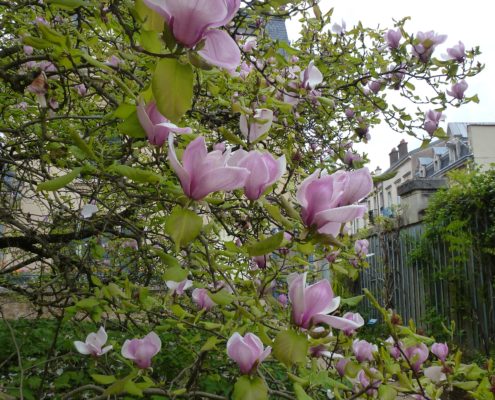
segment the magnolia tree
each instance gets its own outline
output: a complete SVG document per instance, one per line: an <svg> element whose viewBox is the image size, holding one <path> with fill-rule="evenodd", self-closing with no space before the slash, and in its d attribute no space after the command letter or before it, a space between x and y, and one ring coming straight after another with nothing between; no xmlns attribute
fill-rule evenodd
<svg viewBox="0 0 495 400"><path fill-rule="evenodd" d="M372 177L364 165L367 157L353 150L353 143L372 141L372 127L385 120L393 129L430 140L445 133L438 126L445 108L477 100L466 82L483 68L475 59L479 52L454 41L443 58L435 49L448 38L434 32L410 32L404 19L387 31L333 24L331 11L323 15L315 0L243 0L19 0L0 3L0 109L1 203L0 208L2 263L0 267L0 285L30 301L38 316L53 322L48 353L34 363L17 343L30 332L8 321L16 356L0 364L3 373L0 395L7 398L106 398L125 397L239 399L400 398L437 399L454 392L457 398L494 399L493 365L462 364L460 351L419 333L412 323L404 327L399 316L367 296L380 313L384 337L366 336L365 321L355 308L363 296L351 297L346 285L366 265L367 241L351 239L346 224L366 214L366 206L356 204L372 190ZM302 18L301 39L291 44L271 38L266 24L275 18ZM34 328L42 319L34 319L27 325Z"/></svg>

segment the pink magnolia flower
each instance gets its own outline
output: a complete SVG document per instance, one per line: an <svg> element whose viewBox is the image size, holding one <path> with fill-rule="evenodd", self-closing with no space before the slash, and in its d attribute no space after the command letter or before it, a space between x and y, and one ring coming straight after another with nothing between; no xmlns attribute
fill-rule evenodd
<svg viewBox="0 0 495 400"><path fill-rule="evenodd" d="M358 362L369 361L373 361L373 353L378 351L377 346L370 343L364 340L355 339L352 346L353 352Z"/></svg>
<svg viewBox="0 0 495 400"><path fill-rule="evenodd" d="M188 288L192 287L193 283L191 280L186 279L180 282L172 281L165 281L166 285L170 290L171 294L173 294L182 295Z"/></svg>
<svg viewBox="0 0 495 400"><path fill-rule="evenodd" d="M240 119L240 129L242 134L252 142L256 141L260 137L267 133L271 127L273 120L273 111L268 109L256 109L253 116L248 119L248 118L245 114L241 114Z"/></svg>
<svg viewBox="0 0 495 400"><path fill-rule="evenodd" d="M359 239L361 240L356 240L354 247L356 254L361 258L365 258L368 253L369 243L367 239Z"/></svg>
<svg viewBox="0 0 495 400"><path fill-rule="evenodd" d="M465 52L465 48L464 44L460 41L459 40L458 44L452 47L447 49L448 58L454 60L458 62L463 62L466 56Z"/></svg>
<svg viewBox="0 0 495 400"><path fill-rule="evenodd" d="M424 373L425 377L429 378L432 382L437 383L438 383L447 379L442 366L430 366L432 367L425 368Z"/></svg>
<svg viewBox="0 0 495 400"><path fill-rule="evenodd" d="M301 87L311 90L316 89L314 88L323 82L323 76L319 69L314 65L314 61L312 60L304 71L301 72L300 77L301 83Z"/></svg>
<svg viewBox="0 0 495 400"><path fill-rule="evenodd" d="M357 313L348 312L343 315L343 318L352 321L357 325L362 326L364 325L364 320L362 316L358 313ZM349 329L344 329L343 331L345 335L349 336L353 335L356 331L355 328L347 328Z"/></svg>
<svg viewBox="0 0 495 400"><path fill-rule="evenodd" d="M24 53L29 56L30 55L32 55L34 50L32 46L24 45L23 48Z"/></svg>
<svg viewBox="0 0 495 400"><path fill-rule="evenodd" d="M181 128L172 123L158 111L155 101L151 101L146 106L141 101L136 108L139 121L146 133L149 143L159 147L162 147L171 132L179 134L192 133L192 129L188 127L184 128Z"/></svg>
<svg viewBox="0 0 495 400"><path fill-rule="evenodd" d="M375 94L377 94L382 88L383 83L379 80L373 80L368 84L368 88Z"/></svg>
<svg viewBox="0 0 495 400"><path fill-rule="evenodd" d="M342 377L345 375L345 368L347 364L350 360L345 358L341 358L336 364L335 367L339 375Z"/></svg>
<svg viewBox="0 0 495 400"><path fill-rule="evenodd" d="M241 59L240 50L235 42L226 31L215 29L226 25L236 14L240 6L240 0L179 0L143 0L146 5L161 15L166 21L176 40L185 47L193 49L201 42L202 46L198 53L209 63L218 67L233 71L240 63Z"/></svg>
<svg viewBox="0 0 495 400"><path fill-rule="evenodd" d="M464 93L468 87L468 84L464 81L466 80L462 80L458 82L454 84L453 84L450 90L447 90L447 94L457 99L462 100L464 97Z"/></svg>
<svg viewBox="0 0 495 400"><path fill-rule="evenodd" d="M28 107L28 106L27 102L23 102L25 101L19 103L15 106L19 109L23 111L26 111Z"/></svg>
<svg viewBox="0 0 495 400"><path fill-rule="evenodd" d="M279 180L286 170L286 160L284 155L276 160L269 152L262 153L255 150L248 152L241 149L233 153L229 161L229 165L247 169L251 173L245 182L244 189L246 197L252 201L259 199L266 189Z"/></svg>
<svg viewBox="0 0 495 400"><path fill-rule="evenodd" d="M444 343L434 343L431 348L431 352L436 356L442 361L445 362L447 356L449 352L448 344Z"/></svg>
<svg viewBox="0 0 495 400"><path fill-rule="evenodd" d="M390 28L385 35L385 39L389 48L392 49L396 49L399 47L402 36L400 29L395 30L391 29Z"/></svg>
<svg viewBox="0 0 495 400"><path fill-rule="evenodd" d="M124 62L118 57L114 55L112 55L107 61L105 64L112 67L117 68Z"/></svg>
<svg viewBox="0 0 495 400"><path fill-rule="evenodd" d="M78 341L74 341L74 344L78 352L85 355L100 356L110 351L114 347L111 345L103 347L107 341L108 337L106 332L104 328L100 327L97 333L90 333L86 338L85 342Z"/></svg>
<svg viewBox="0 0 495 400"><path fill-rule="evenodd" d="M98 208L94 201L92 201L88 204L84 204L80 211L82 218L86 219L91 218L94 214L98 212Z"/></svg>
<svg viewBox="0 0 495 400"><path fill-rule="evenodd" d="M211 299L208 294L208 290L203 288L197 288L193 290L192 294L192 298L193 300L198 306L201 309L207 310L215 306L215 303Z"/></svg>
<svg viewBox="0 0 495 400"><path fill-rule="evenodd" d="M245 53L249 53L251 52L255 49L257 48L257 39L253 37L249 37L245 42L243 46L242 45L242 49Z"/></svg>
<svg viewBox="0 0 495 400"><path fill-rule="evenodd" d="M48 85L46 76L44 72L41 72L32 82L27 88L28 91L36 95L37 101L41 108L47 108L46 96L45 96L48 90Z"/></svg>
<svg viewBox="0 0 495 400"><path fill-rule="evenodd" d="M168 156L169 161L172 167L178 176L185 194L189 197L195 200L200 200L210 193L222 190L227 191L243 187L250 173L248 169L227 165L230 154L229 152L213 151L208 153L204 137L200 136L191 142L186 148L183 154L181 165L177 157L173 143L174 137L171 133L168 138L169 143Z"/></svg>
<svg viewBox="0 0 495 400"><path fill-rule="evenodd" d="M239 333L235 332L229 339L227 343L227 353L229 357L237 363L240 369L241 373L246 374L250 373L271 354L271 347L269 346L265 349L260 339L255 335L251 333L247 333L243 338Z"/></svg>
<svg viewBox="0 0 495 400"><path fill-rule="evenodd" d="M412 52L421 62L425 63L429 61L434 51L437 46L445 41L448 35L437 35L434 31L422 32L418 32L414 41Z"/></svg>
<svg viewBox="0 0 495 400"><path fill-rule="evenodd" d="M430 110L426 112L425 116L424 129L431 135L435 132L438 127L439 123L443 118L442 112L438 112L434 110Z"/></svg>
<svg viewBox="0 0 495 400"><path fill-rule="evenodd" d="M286 307L288 304L288 299L286 295L284 294L280 294L277 299L280 304L284 307Z"/></svg>
<svg viewBox="0 0 495 400"><path fill-rule="evenodd" d="M290 274L288 278L289 296L292 306L292 317L294 324L305 329L309 329L313 325L323 323L340 330L353 329L359 328L363 324L344 318L330 315L326 315L334 311L339 307L340 301L340 297L335 297L332 289L328 280L322 280L310 286L306 286L306 280L307 272L301 274L295 273Z"/></svg>
<svg viewBox="0 0 495 400"><path fill-rule="evenodd" d="M343 162L347 165L352 167L354 164L362 161L362 157L358 154L350 150L347 150L344 156Z"/></svg>
<svg viewBox="0 0 495 400"><path fill-rule="evenodd" d="M391 336L385 341L387 348L391 356L396 360L400 359L401 353L399 346L402 348L402 342L399 342L397 345L394 340Z"/></svg>
<svg viewBox="0 0 495 400"><path fill-rule="evenodd" d="M428 359L429 352L428 347L423 343L422 343L409 347L404 350L404 353L408 359L411 364L413 369L417 372L420 369L422 364Z"/></svg>
<svg viewBox="0 0 495 400"><path fill-rule="evenodd" d="M151 358L158 354L161 349L161 341L158 335L152 331L148 335L141 339L126 340L122 347L121 353L123 357L134 361L139 368L144 369L151 367Z"/></svg>
<svg viewBox="0 0 495 400"><path fill-rule="evenodd" d="M266 254L261 256L256 256L251 259L256 265L258 268L262 269L266 268L267 258Z"/></svg>
<svg viewBox="0 0 495 400"><path fill-rule="evenodd" d="M324 172L316 171L302 182L297 192L296 196L299 203L302 207L302 218L307 227L315 226L320 233L337 236L340 230L342 224L363 216L366 211L367 207L363 205L351 205L370 193L373 187L373 182L369 171L366 167L352 172L342 171L329 175Z"/></svg>
<svg viewBox="0 0 495 400"><path fill-rule="evenodd" d="M345 113L346 117L349 119L353 118L355 114L355 111L353 109L349 108L347 108L344 113Z"/></svg>
<svg viewBox="0 0 495 400"><path fill-rule="evenodd" d="M85 84L83 83L82 83L75 86L74 87L74 88L81 97L85 96L87 93L87 88Z"/></svg>
<svg viewBox="0 0 495 400"><path fill-rule="evenodd" d="M357 378L359 382L363 388L369 388L366 392L367 394L371 396L375 394L381 382L380 380L376 379L373 380L373 378L368 376L368 374L363 370L362 370L358 372ZM370 372L373 373L379 372L374 368L370 368Z"/></svg>

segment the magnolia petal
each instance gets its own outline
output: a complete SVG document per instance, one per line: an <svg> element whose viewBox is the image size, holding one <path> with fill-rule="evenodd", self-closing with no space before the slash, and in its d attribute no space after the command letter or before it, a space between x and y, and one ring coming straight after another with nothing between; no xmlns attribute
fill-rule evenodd
<svg viewBox="0 0 495 400"><path fill-rule="evenodd" d="M168 140L168 159L170 164L172 168L178 176L185 194L190 197L190 191L191 181L190 174L186 170L180 163L177 157L174 146L174 135L169 135Z"/></svg>
<svg viewBox="0 0 495 400"><path fill-rule="evenodd" d="M241 53L236 43L227 32L216 29L212 29L207 31L204 37L205 41L204 46L198 53L205 61L215 66L229 70L234 70L241 64Z"/></svg>
<svg viewBox="0 0 495 400"><path fill-rule="evenodd" d="M167 22L167 24L170 20L170 16L166 10L165 3L163 0L143 0L146 6L156 12L163 17L164 17Z"/></svg>
<svg viewBox="0 0 495 400"><path fill-rule="evenodd" d="M101 349L103 350L100 351L100 355L102 355L113 349L113 347L114 346L111 345L107 346Z"/></svg>
<svg viewBox="0 0 495 400"><path fill-rule="evenodd" d="M98 346L99 347L101 348L107 341L108 340L108 336L103 326L101 326L96 334L96 342Z"/></svg>
<svg viewBox="0 0 495 400"><path fill-rule="evenodd" d="M299 204L304 208L308 207L307 194L307 190L309 186L313 181L317 180L319 175L320 171L321 170L317 169L301 183L296 194L296 198Z"/></svg>
<svg viewBox="0 0 495 400"><path fill-rule="evenodd" d="M243 187L249 175L249 171L245 168L231 167L222 167L206 171L195 180L194 185L191 185L191 195L190 197L196 200L200 200L209 194L220 190L227 191L237 189Z"/></svg>
<svg viewBox="0 0 495 400"><path fill-rule="evenodd" d="M343 330L353 330L357 329L362 326L359 322L340 317L330 315L316 314L312 319L312 324L324 323L336 329Z"/></svg>
<svg viewBox="0 0 495 400"><path fill-rule="evenodd" d="M134 356L136 344L137 339L132 339L134 340L125 340L125 341L122 347L121 352L122 356L125 358L133 360L135 359L135 354Z"/></svg>
<svg viewBox="0 0 495 400"><path fill-rule="evenodd" d="M292 313L294 321L298 326L302 326L305 308L305 295L306 277L307 273L305 271L303 274L289 275L289 291L288 295L292 305Z"/></svg>
<svg viewBox="0 0 495 400"><path fill-rule="evenodd" d="M366 211L367 207L359 205L350 205L348 206L333 208L316 213L314 217L314 223L316 223L318 227L322 227L329 222L346 223L356 218L364 217L363 216Z"/></svg>
<svg viewBox="0 0 495 400"><path fill-rule="evenodd" d="M74 341L74 345L79 353L86 355L91 354L91 352L89 348L86 343L79 341Z"/></svg>
<svg viewBox="0 0 495 400"><path fill-rule="evenodd" d="M303 325L307 325L309 323L312 316L317 314L324 313L325 310L328 309L332 302L334 296L333 291L328 280L322 280L309 286L305 289L304 295L305 307L303 321Z"/></svg>
<svg viewBox="0 0 495 400"><path fill-rule="evenodd" d="M446 375L443 371L443 367L441 366L432 366L425 369L424 370L424 376L428 378L435 383L438 383L447 379Z"/></svg>

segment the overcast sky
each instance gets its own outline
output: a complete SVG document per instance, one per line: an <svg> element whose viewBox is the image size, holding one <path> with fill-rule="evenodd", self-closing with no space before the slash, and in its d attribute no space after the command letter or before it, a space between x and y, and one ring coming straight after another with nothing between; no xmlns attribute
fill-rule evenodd
<svg viewBox="0 0 495 400"><path fill-rule="evenodd" d="M334 7L333 22L345 21L348 28L360 21L367 27L373 28L378 26L388 28L393 26L393 19L397 20L407 16L412 17L404 26L409 33L432 30L438 33L448 35L446 42L435 50L434 54L438 57L446 52L446 48L455 45L460 39L468 49L479 45L483 54L478 59L487 66L478 76L468 80L469 87L465 95L471 96L477 93L480 100L479 104L472 103L458 108L449 108L444 112L446 119L442 126L446 129L447 122L495 122L495 15L495 7L491 0L474 0L468 1L450 0L416 0L412 1L390 0L375 0L371 1L359 0L322 0L319 5L324 13L331 7ZM372 171L379 165L383 169L387 169L389 165L388 152L404 138L409 142L409 151L419 146L420 142L407 135L402 136L384 126L377 126L370 132L372 137L370 143L355 148L368 153L371 161L369 166ZM300 24L295 20L286 22L290 41L297 39Z"/></svg>

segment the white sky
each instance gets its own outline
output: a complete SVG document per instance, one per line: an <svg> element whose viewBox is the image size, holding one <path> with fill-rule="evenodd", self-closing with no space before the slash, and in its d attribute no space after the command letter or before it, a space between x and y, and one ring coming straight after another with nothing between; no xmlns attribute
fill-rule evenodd
<svg viewBox="0 0 495 400"><path fill-rule="evenodd" d="M444 111L446 119L441 126L445 129L448 122L495 122L495 4L490 0L473 0L469 1L451 0L375 0L371 1L359 0L321 0L320 7L325 13L330 7L334 7L333 22L339 23L343 18L348 28L360 21L367 27L374 28L379 25L383 28L393 28L393 19L398 20L409 15L412 19L406 22L405 29L410 33L433 30L440 34L448 34L447 40L434 51L437 58L460 40L465 44L467 50L479 45L482 55L478 59L487 66L478 76L467 80L469 87L466 93L467 97L478 93L480 104L471 103L458 108L451 107ZM378 165L385 170L389 165L389 151L404 138L409 142L409 151L419 146L420 142L409 136L396 133L386 126L380 125L370 131L372 138L370 142L356 147L359 151L368 152L370 160L369 168L373 171ZM297 39L300 25L296 20L286 21L290 41Z"/></svg>

